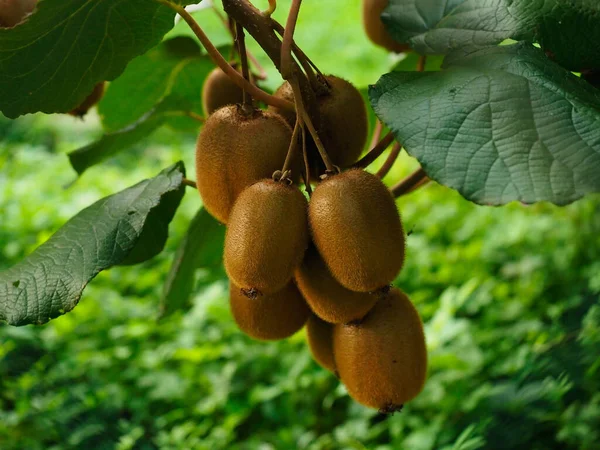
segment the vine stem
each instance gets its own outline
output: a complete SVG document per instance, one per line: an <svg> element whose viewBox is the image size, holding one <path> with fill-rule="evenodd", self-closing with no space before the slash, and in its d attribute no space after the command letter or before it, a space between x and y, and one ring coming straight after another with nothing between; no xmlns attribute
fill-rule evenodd
<svg viewBox="0 0 600 450"><path fill-rule="evenodd" d="M289 148L286 157L282 171L285 174L291 167L293 159L296 154L296 150L298 146L298 136L303 125L302 120L300 115L297 115L296 120L291 139Z"/></svg>
<svg viewBox="0 0 600 450"><path fill-rule="evenodd" d="M378 119L377 120L374 129L371 141L369 148L373 148L379 141L381 139L381 135L383 130L383 126L382 122Z"/></svg>
<svg viewBox="0 0 600 450"><path fill-rule="evenodd" d="M311 85L315 91L318 89L318 81L316 76L314 72L316 71L320 76L324 77L316 66L300 48L295 42L296 41L292 40L292 48L294 53L297 57L300 64L307 76ZM281 24L273 19L271 19L273 28L279 35L283 37L285 29Z"/></svg>
<svg viewBox="0 0 600 450"><path fill-rule="evenodd" d="M272 106L288 110L294 110L294 104L290 102L271 95L252 84L241 75L226 61L207 36L192 16L186 11L184 7L166 0L156 0L156 1L169 7L178 13L186 22L205 48L211 58L230 78L235 84L246 91L256 99Z"/></svg>
<svg viewBox="0 0 600 450"><path fill-rule="evenodd" d="M397 142L395 142L390 153L383 166L379 170L376 174L382 180L389 172L393 166L397 159L399 155L402 148L402 145Z"/></svg>
<svg viewBox="0 0 600 450"><path fill-rule="evenodd" d="M425 184L429 181L427 175L423 169L419 168L414 172L401 181L390 189L391 192L394 197L397 198L408 193Z"/></svg>
<svg viewBox="0 0 600 450"><path fill-rule="evenodd" d="M367 167L378 158L393 141L394 137L393 133L390 131L380 140L378 144L374 147L361 159L350 167L355 168L363 169Z"/></svg>
<svg viewBox="0 0 600 450"><path fill-rule="evenodd" d="M305 173L303 173L306 190L310 198L312 194L312 188L310 184L311 175L310 174L310 168L306 143L306 132L304 128L302 128L302 145L304 164Z"/></svg>
<svg viewBox="0 0 600 450"><path fill-rule="evenodd" d="M225 12L237 22L241 24L260 46L272 61L277 69L281 71L281 41L273 28L273 20L262 13L248 0L222 0L222 2ZM306 126L310 129L313 122L319 123L319 114L316 97L315 93L311 87L308 79L294 59L292 59L293 71L294 73L290 80L295 78L300 86L300 90L302 94L302 98L305 109L310 112L310 121L304 118Z"/></svg>
<svg viewBox="0 0 600 450"><path fill-rule="evenodd" d="M259 73L257 74L253 74L256 79L263 80L267 79L267 74L265 70L250 50L246 49L248 59ZM217 16L221 21L229 33L233 35L227 19L223 16L219 10L212 4L212 10Z"/></svg>
<svg viewBox="0 0 600 450"><path fill-rule="evenodd" d="M281 67L280 71L284 79L287 80L292 76L292 56L293 36L298 18L302 0L292 0L289 13L287 19L286 26L284 31L281 49Z"/></svg>
<svg viewBox="0 0 600 450"><path fill-rule="evenodd" d="M197 185L195 181L185 178L182 179L182 184L186 186L193 187L191 188L197 189Z"/></svg>
<svg viewBox="0 0 600 450"><path fill-rule="evenodd" d="M275 12L277 5L277 0L268 0L269 5L268 9L263 12L264 15L268 17L269 17Z"/></svg>
<svg viewBox="0 0 600 450"><path fill-rule="evenodd" d="M336 172L337 170L330 159L314 126L311 119L304 106L299 84L297 78L293 78L289 81L292 88L296 102L297 115L300 114L310 133L328 172Z"/></svg>
<svg viewBox="0 0 600 450"><path fill-rule="evenodd" d="M242 74L245 80L250 81L247 52L246 53L245 36L243 28L237 23L235 24L236 36L236 40L240 57L242 70ZM243 93L243 104L245 108L252 108L252 99L249 93L244 88Z"/></svg>

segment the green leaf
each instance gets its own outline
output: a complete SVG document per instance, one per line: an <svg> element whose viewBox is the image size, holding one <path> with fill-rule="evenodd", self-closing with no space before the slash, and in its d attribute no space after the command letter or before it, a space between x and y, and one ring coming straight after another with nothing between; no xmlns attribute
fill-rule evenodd
<svg viewBox="0 0 600 450"><path fill-rule="evenodd" d="M147 0L44 0L39 2L36 10L27 21L11 29L0 29L0 110L9 118L40 111L49 113L69 111L82 102L98 82L115 79L121 74L129 61L159 43L165 33L173 27L175 14L173 10L155 1Z"/></svg>
<svg viewBox="0 0 600 450"><path fill-rule="evenodd" d="M90 144L73 151L68 154L69 159L72 166L79 175L92 166L99 163L123 150L127 149L151 135L155 130L165 123L168 117L166 113L162 112L152 111L135 123L124 128L118 131L104 134L99 140Z"/></svg>
<svg viewBox="0 0 600 450"><path fill-rule="evenodd" d="M479 47L497 44L506 39L524 40L541 43L557 62L572 70L589 69L600 67L600 3L596 0L446 0L390 0L388 7L382 15L382 19L395 39L401 42L409 41L419 53L445 53L461 47Z"/></svg>
<svg viewBox="0 0 600 450"><path fill-rule="evenodd" d="M132 252L136 252L138 261L150 256L165 244L166 228L184 193L184 168L182 163L177 163L151 179L145 180L123 191L100 200L73 217L48 240L22 261L11 268L0 273L0 320L4 320L13 325L41 324L68 312L76 306L86 285L101 271L124 262ZM138 244L147 245L151 229L155 229L154 238L162 240L147 251L137 249Z"/></svg>
<svg viewBox="0 0 600 450"><path fill-rule="evenodd" d="M382 77L370 91L371 102L379 118L392 129L409 153L418 159L429 176L440 183L455 189L468 199L478 203L498 205L515 200L530 203L546 200L560 205L570 203L588 193L600 191L600 92L545 57L542 51L530 45L519 44L484 49L463 57L454 54L447 58L445 71L424 73L395 72Z"/></svg>
<svg viewBox="0 0 600 450"><path fill-rule="evenodd" d="M212 270L222 267L222 259L225 231L225 226L221 224L208 213L205 209L201 209L191 222L187 232L180 244L176 254L169 274L165 283L161 303L161 317L165 317L176 311L189 308L191 295L193 291L199 269Z"/></svg>
<svg viewBox="0 0 600 450"><path fill-rule="evenodd" d="M202 54L198 45L191 37L177 37L166 41L133 60L122 75L110 85L98 108L104 129L109 132L115 132L137 121L170 95L180 96L180 102L172 102L172 109L202 114L201 93L204 80L214 65L208 56Z"/></svg>

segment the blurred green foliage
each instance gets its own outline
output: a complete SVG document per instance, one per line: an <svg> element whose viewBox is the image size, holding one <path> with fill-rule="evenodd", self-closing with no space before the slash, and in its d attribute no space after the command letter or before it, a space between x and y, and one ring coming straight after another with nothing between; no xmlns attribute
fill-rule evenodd
<svg viewBox="0 0 600 450"><path fill-rule="evenodd" d="M563 208L545 204L530 206L512 204L498 209L473 205L448 189L431 185L398 201L408 235L407 263L396 283L411 296L425 322L431 368L425 391L401 412L388 418L353 402L335 378L312 361L302 332L281 343L254 342L238 331L229 312L224 274L216 282L199 276L191 310L158 321L159 301L172 258L200 204L199 196L190 189L170 228L170 239L163 254L139 266L115 268L100 274L84 292L80 305L71 312L41 327L16 328L0 325L0 450L135 449L187 450L192 449L308 449L312 450L363 449L389 450L566 449L600 449L600 197L593 196ZM44 241L73 214L100 198L125 188L182 158L192 173L194 136L161 129L147 141L86 172L78 181L64 153L86 144L99 134L98 121L36 115L12 122L0 118L0 270L11 266ZM335 47L329 27L310 27L310 21L339 1L307 3L297 40L326 72L337 70L363 87L393 64L382 51L369 46L360 31L355 0L337 12L343 30ZM412 170L415 162L404 155L386 180L391 184ZM283 14L289 2L280 2Z"/></svg>

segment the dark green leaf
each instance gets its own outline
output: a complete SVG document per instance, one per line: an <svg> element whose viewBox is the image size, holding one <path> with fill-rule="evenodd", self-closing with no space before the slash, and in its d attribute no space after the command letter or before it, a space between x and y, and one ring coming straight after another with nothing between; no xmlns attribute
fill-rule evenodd
<svg viewBox="0 0 600 450"><path fill-rule="evenodd" d="M165 317L178 310L189 308L191 295L193 291L199 269L212 270L222 267L222 257L225 233L225 226L221 224L215 219L203 208L196 215L190 224L187 232L180 244L176 254L169 274L164 286L163 295L161 301L161 316Z"/></svg>
<svg viewBox="0 0 600 450"><path fill-rule="evenodd" d="M198 44L190 37L177 37L166 41L133 60L119 78L111 83L98 108L105 131L114 132L135 122L145 115L169 95L178 95L182 101L171 105L174 110L191 111L202 115L201 92L204 80L214 65L208 57L201 54Z"/></svg>
<svg viewBox="0 0 600 450"><path fill-rule="evenodd" d="M156 45L173 26L175 13L169 8L155 1L146 0L42 0L28 20L12 29L0 29L0 109L7 117L14 118L23 114L41 111L48 113L69 111L82 102L98 82L117 78L130 60Z"/></svg>
<svg viewBox="0 0 600 450"><path fill-rule="evenodd" d="M72 310L77 304L86 285L101 271L124 262L133 251L137 252L138 260L152 255L160 245L153 245L151 253L136 249L141 238L147 244L151 226L160 229L154 236L162 240L160 247L164 244L166 237L165 229L182 197L185 188L182 183L184 168L182 163L177 163L151 179L143 181L123 191L100 200L73 217L48 240L22 261L11 268L0 273L0 319L12 325L41 324Z"/></svg>
<svg viewBox="0 0 600 450"><path fill-rule="evenodd" d="M542 51L532 46L520 45L494 47L472 53L466 57L449 56L446 71L423 73L396 72L383 76L370 91L371 101L379 118L391 128L407 150L419 160L429 176L442 184L458 190L465 197L478 203L495 205L517 200L528 203L547 200L557 204L569 203L588 193L600 192L600 92L545 57Z"/></svg>
<svg viewBox="0 0 600 450"><path fill-rule="evenodd" d="M444 53L460 47L478 47L496 44L508 39L539 41L555 60L571 70L590 69L600 67L600 3L596 0L486 0L390 0L389 5L382 17L391 34L400 42L411 41L417 51L427 53Z"/></svg>

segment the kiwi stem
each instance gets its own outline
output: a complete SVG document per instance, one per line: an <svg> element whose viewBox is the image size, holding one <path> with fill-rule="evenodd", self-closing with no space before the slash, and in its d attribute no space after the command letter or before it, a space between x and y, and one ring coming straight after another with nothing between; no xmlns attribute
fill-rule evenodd
<svg viewBox="0 0 600 450"><path fill-rule="evenodd" d="M425 69L426 62L427 58L426 55L421 55L418 60L417 62L416 71L419 72L423 72Z"/></svg>
<svg viewBox="0 0 600 450"><path fill-rule="evenodd" d="M328 172L337 172L337 168L332 163L313 124L311 119L304 106L300 88L297 78L292 78L289 82L292 88L296 104L297 115L301 115L310 133Z"/></svg>
<svg viewBox="0 0 600 450"><path fill-rule="evenodd" d="M263 80L267 79L267 74L265 70L256 58L251 52L250 50L246 49L248 58L254 67L259 73L257 74L253 74L254 78L259 80ZM228 19L224 17L218 9L213 4L212 9L219 18L229 33L233 35L232 31L228 23Z"/></svg>
<svg viewBox="0 0 600 450"><path fill-rule="evenodd" d="M303 174L306 190L310 198L312 194L312 188L310 184L310 168L307 149L306 142L306 130L302 127L302 145L304 164L305 171Z"/></svg>
<svg viewBox="0 0 600 450"><path fill-rule="evenodd" d="M301 49L294 41L293 43L293 50L301 64L303 64L303 69L305 64L307 64L315 70L320 76L325 77L314 63ZM284 31L284 27L280 23L273 19L272 20L272 25L274 30L283 37Z"/></svg>
<svg viewBox="0 0 600 450"><path fill-rule="evenodd" d="M319 83L317 78L315 75L314 70L316 70L318 74L322 75L318 69L301 49L297 45L292 39L292 47L293 51L297 58L302 68L306 74L309 80L311 86L315 92L318 90ZM285 30L283 26L279 23L273 19L272 20L273 28L279 35L283 37Z"/></svg>
<svg viewBox="0 0 600 450"><path fill-rule="evenodd" d="M361 159L352 166L352 168L358 168L363 169L367 167L379 157L392 142L394 139L394 134L390 131Z"/></svg>
<svg viewBox="0 0 600 450"><path fill-rule="evenodd" d="M373 148L379 141L381 139L381 135L383 130L383 125L381 121L377 119L374 129L371 141L369 147L369 148Z"/></svg>
<svg viewBox="0 0 600 450"><path fill-rule="evenodd" d="M289 149L287 153L283 168L281 173L285 173L290 170L293 160L296 154L296 150L298 146L298 135L303 125L302 121L301 116L297 115L296 120L291 139Z"/></svg>
<svg viewBox="0 0 600 450"><path fill-rule="evenodd" d="M273 28L273 19L266 17L249 0L222 0L222 2L225 12L243 26L247 33L249 33L265 52L278 70L281 70L281 41ZM292 78L296 78L300 86L301 90L303 103L305 107L310 113L312 120L319 124L319 111L316 96L307 77L293 58L292 60L294 75ZM309 126L309 122L305 118L305 123Z"/></svg>
<svg viewBox="0 0 600 450"><path fill-rule="evenodd" d="M391 151L383 166L379 170L376 175L382 180L389 172L393 166L397 159L399 155L402 148L401 143L400 145L397 141L393 146Z"/></svg>
<svg viewBox="0 0 600 450"><path fill-rule="evenodd" d="M269 17L273 14L276 9L277 5L277 0L268 0L269 4L269 5L268 9L263 12L264 15L268 17Z"/></svg>
<svg viewBox="0 0 600 450"><path fill-rule="evenodd" d="M421 167L401 181L390 189L391 192L395 199L412 191L419 187L425 185L429 180L425 172Z"/></svg>
<svg viewBox="0 0 600 450"><path fill-rule="evenodd" d="M191 188L197 189L197 185L195 181L187 179L188 178L183 178L182 180L182 184L186 186L193 187Z"/></svg>
<svg viewBox="0 0 600 450"><path fill-rule="evenodd" d="M226 61L207 36L192 16L187 12L183 6L171 2L167 0L156 0L156 1L169 7L178 13L186 22L205 48L211 58L230 78L235 84L246 91L256 99L272 106L288 110L294 110L294 104L290 102L271 95L252 84L241 75Z"/></svg>
<svg viewBox="0 0 600 450"><path fill-rule="evenodd" d="M245 35L243 27L237 23L235 25L236 35L236 39L238 50L240 57L242 69L242 74L244 78L248 81L250 81L249 71L248 66L248 59L246 50L245 39ZM252 107L252 99L248 92L244 88L243 93L243 104L247 107Z"/></svg>
<svg viewBox="0 0 600 450"><path fill-rule="evenodd" d="M287 80L292 76L292 54L293 36L298 18L302 0L293 0L288 15L286 25L283 36L281 50L281 67L280 71L284 79Z"/></svg>

